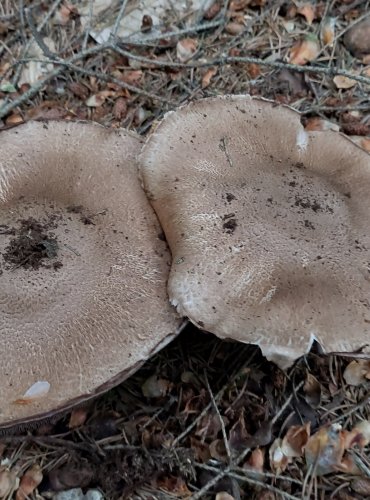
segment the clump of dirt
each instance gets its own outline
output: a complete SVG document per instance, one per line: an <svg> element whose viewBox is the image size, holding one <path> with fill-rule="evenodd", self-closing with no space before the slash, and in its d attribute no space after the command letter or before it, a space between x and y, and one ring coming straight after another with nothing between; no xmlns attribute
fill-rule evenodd
<svg viewBox="0 0 370 500"><path fill-rule="evenodd" d="M52 268L56 270L63 266L59 260L51 264L48 261L57 257L58 251L58 243L54 233L50 232L50 229L55 228L55 220L50 220L46 223L41 223L31 217L29 218L20 220L20 228L11 228L8 233L14 236L10 241L3 254L4 261L13 269L21 267L27 269L32 269L36 270L42 267Z"/></svg>

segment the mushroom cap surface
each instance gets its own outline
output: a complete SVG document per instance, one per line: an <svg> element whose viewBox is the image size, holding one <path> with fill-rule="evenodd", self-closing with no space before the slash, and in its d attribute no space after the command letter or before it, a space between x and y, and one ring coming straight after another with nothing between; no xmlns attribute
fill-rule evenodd
<svg viewBox="0 0 370 500"><path fill-rule="evenodd" d="M259 345L266 356L283 368L308 351L316 338L326 352L336 351L349 352L368 343L370 334L370 156L342 135L334 132L306 132L300 122L300 114L290 108L277 106L268 101L247 96L227 96L199 100L167 115L148 139L139 158L140 170L145 189L163 227L173 258L168 287L170 299L180 312L200 327L222 337Z"/></svg>
<svg viewBox="0 0 370 500"><path fill-rule="evenodd" d="M141 140L137 135L124 130L115 130L92 124L72 122L30 122L0 133L0 381L0 429L52 416L100 393L124 380L157 350L174 337L180 321L168 300L166 286L170 265L170 256L157 219L140 185L135 158L141 146ZM41 227L42 239L37 244L50 253L33 268L29 256L15 265L8 256L18 258L15 235L21 233L23 238L32 238Z"/></svg>

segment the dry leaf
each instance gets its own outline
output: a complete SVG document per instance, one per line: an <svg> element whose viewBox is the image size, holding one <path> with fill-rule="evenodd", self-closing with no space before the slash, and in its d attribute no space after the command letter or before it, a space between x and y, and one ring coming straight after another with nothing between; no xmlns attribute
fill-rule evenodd
<svg viewBox="0 0 370 500"><path fill-rule="evenodd" d="M15 473L3 466L0 466L0 499L7 498L11 492L15 490L18 486L19 481L16 477Z"/></svg>
<svg viewBox="0 0 370 500"><path fill-rule="evenodd" d="M68 425L69 429L75 429L83 425L86 421L88 415L88 411L87 408L76 408L72 410L69 421Z"/></svg>
<svg viewBox="0 0 370 500"><path fill-rule="evenodd" d="M27 58L36 59L25 63L22 67L21 75L17 85L19 86L25 83L32 85L35 83L46 74L53 70L53 65L36 42L32 42L32 43L27 53ZM56 49L54 41L50 38L46 37L42 39L46 46L51 52L55 52Z"/></svg>
<svg viewBox="0 0 370 500"><path fill-rule="evenodd" d="M270 466L272 470L278 474L282 473L288 465L290 460L283 452L281 448L282 444L282 440L277 437L270 447L269 452L269 456Z"/></svg>
<svg viewBox="0 0 370 500"><path fill-rule="evenodd" d="M104 95L96 94L95 95L91 95L85 102L86 106L91 107L99 107L103 105L106 99Z"/></svg>
<svg viewBox="0 0 370 500"><path fill-rule="evenodd" d="M335 123L323 119L319 117L311 117L306 120L305 129L305 130L310 131L319 131L332 130L338 132L340 129L339 125ZM320 390L321 392L321 387Z"/></svg>
<svg viewBox="0 0 370 500"><path fill-rule="evenodd" d="M321 402L322 390L321 385L317 379L311 374L307 371L306 378L303 388L305 395L305 399L308 404L313 408L317 408L320 406ZM305 128L307 131L307 126ZM332 124L328 122L330 125ZM339 125L338 128L339 131Z"/></svg>
<svg viewBox="0 0 370 500"><path fill-rule="evenodd" d="M68 3L64 3L60 8L55 14L53 22L57 25L65 26L72 19L78 16L78 11L76 7Z"/></svg>
<svg viewBox="0 0 370 500"><path fill-rule="evenodd" d="M354 360L348 364L344 371L343 376L347 384L351 385L358 386L367 382L370 378L370 360Z"/></svg>
<svg viewBox="0 0 370 500"><path fill-rule="evenodd" d="M82 82L76 81L71 81L67 86L68 89L76 96L85 101L88 97L89 92L86 86L81 83Z"/></svg>
<svg viewBox="0 0 370 500"><path fill-rule="evenodd" d="M134 85L137 85L142 81L143 77L143 71L141 70L125 70L119 79L128 84Z"/></svg>
<svg viewBox="0 0 370 500"><path fill-rule="evenodd" d="M351 489L357 493L358 494L364 497L369 497L370 495L370 479L368 478L357 478L351 481Z"/></svg>
<svg viewBox="0 0 370 500"><path fill-rule="evenodd" d="M217 73L217 68L215 67L210 67L203 76L202 78L202 82L201 83L202 89L204 89L209 86L211 80Z"/></svg>
<svg viewBox="0 0 370 500"><path fill-rule="evenodd" d="M230 34L233 35L237 35L243 32L245 28L246 27L242 24L235 22L229 22L225 27L225 31Z"/></svg>
<svg viewBox="0 0 370 500"><path fill-rule="evenodd" d="M356 475L360 475L362 474L360 470L356 464L353 457L351 455L345 454L342 460L340 465L338 466L338 470L339 472L343 472L347 474Z"/></svg>
<svg viewBox="0 0 370 500"><path fill-rule="evenodd" d="M258 472L263 472L264 466L264 451L259 448L255 448L257 449L253 450L250 456L243 466L243 468L251 468L257 471Z"/></svg>
<svg viewBox="0 0 370 500"><path fill-rule="evenodd" d="M231 495L228 493L224 491L220 492L219 491L216 495L215 500L235 500L235 498Z"/></svg>
<svg viewBox="0 0 370 500"><path fill-rule="evenodd" d="M344 447L345 443L344 435L341 429L341 426L337 424L333 424L328 427L322 427L313 435L309 438L305 448L305 457L307 465L313 468L313 474L320 476L336 471L340 467L345 449Z"/></svg>
<svg viewBox="0 0 370 500"><path fill-rule="evenodd" d="M307 3L302 5L297 9L297 13L303 16L306 20L308 24L308 25L312 25L312 23L315 18L315 10L314 6L309 3Z"/></svg>
<svg viewBox="0 0 370 500"><path fill-rule="evenodd" d="M246 428L244 416L244 410L242 410L237 421L233 425L229 432L229 438L228 440L231 450L241 451L243 448L249 447L247 443L250 436L247 431Z"/></svg>
<svg viewBox="0 0 370 500"><path fill-rule="evenodd" d="M326 18L322 25L321 32L321 40L324 46L327 46L332 47L334 42L335 36L335 29L336 19L332 17L328 17L330 18Z"/></svg>
<svg viewBox="0 0 370 500"><path fill-rule="evenodd" d="M335 85L338 89L349 89L353 87L357 84L356 80L354 80L348 77L340 75L338 75L333 78L333 81Z"/></svg>
<svg viewBox="0 0 370 500"><path fill-rule="evenodd" d="M290 427L283 439L281 445L281 449L284 455L290 458L303 456L304 448L308 441L310 434L310 422L308 422L304 425L298 426L294 426Z"/></svg>
<svg viewBox="0 0 370 500"><path fill-rule="evenodd" d="M188 488L185 482L181 477L168 476L166 477L161 477L158 479L153 481L153 485L158 489L162 489L166 491L171 493L171 497L173 496L181 498L182 497L188 498L191 496L191 492Z"/></svg>
<svg viewBox="0 0 370 500"><path fill-rule="evenodd" d="M211 457L208 444L204 443L203 443L199 440L191 436L190 439L190 445L192 450L194 454L195 460L202 463L206 463Z"/></svg>
<svg viewBox="0 0 370 500"><path fill-rule="evenodd" d="M230 10L237 11L245 9L250 3L251 0L232 0L229 6Z"/></svg>
<svg viewBox="0 0 370 500"><path fill-rule="evenodd" d="M366 420L359 422L353 427L352 432L354 431L360 434L361 435L360 439L356 439L356 444L360 444L358 445L363 448L369 444L370 442L370 421Z"/></svg>
<svg viewBox="0 0 370 500"><path fill-rule="evenodd" d="M315 60L319 53L320 49L318 40L315 35L309 34L302 40L296 43L292 48L290 52L289 61L290 64L304 65L308 62Z"/></svg>
<svg viewBox="0 0 370 500"><path fill-rule="evenodd" d="M165 396L171 388L171 384L167 379L160 378L156 375L153 375L147 379L141 387L143 395L148 398L156 398Z"/></svg>
<svg viewBox="0 0 370 500"><path fill-rule="evenodd" d="M221 10L221 3L217 2L215 2L206 10L203 16L203 18L207 20L211 20L218 15Z"/></svg>
<svg viewBox="0 0 370 500"><path fill-rule="evenodd" d="M284 28L288 33L292 33L295 29L295 25L294 21L290 20L286 21L283 21L282 23Z"/></svg>
<svg viewBox="0 0 370 500"><path fill-rule="evenodd" d="M257 64L253 63L251 63L247 65L247 71L250 77L253 79L257 78L261 73L261 66Z"/></svg>
<svg viewBox="0 0 370 500"><path fill-rule="evenodd" d="M27 470L21 479L16 495L16 500L26 500L34 491L41 482L43 478L41 467L36 464Z"/></svg>
<svg viewBox="0 0 370 500"><path fill-rule="evenodd" d="M207 437L210 441L216 439L218 434L221 430L221 425L219 417L216 413L207 413L199 422L196 427L195 436L202 438L204 441ZM226 427L228 425L228 421L227 417L222 416L222 419Z"/></svg>
<svg viewBox="0 0 370 500"><path fill-rule="evenodd" d="M228 457L227 454L224 442L220 439L215 439L217 440L212 441L210 445L209 446L209 450L211 457L217 460L224 462L226 462Z"/></svg>
<svg viewBox="0 0 370 500"><path fill-rule="evenodd" d="M196 39L186 38L182 40L181 40L177 43L176 50L177 57L180 62L184 63L188 61L192 58L193 54L197 51L198 42Z"/></svg>
<svg viewBox="0 0 370 500"><path fill-rule="evenodd" d="M5 121L6 125L14 125L22 123L24 121L22 117L19 113L13 113L7 117Z"/></svg>
<svg viewBox="0 0 370 500"><path fill-rule="evenodd" d="M118 120L121 120L126 117L128 109L127 101L128 100L122 97L119 97L115 102L112 112L113 116Z"/></svg>
<svg viewBox="0 0 370 500"><path fill-rule="evenodd" d="M350 139L363 149L369 153L370 153L370 137L358 136L350 136Z"/></svg>

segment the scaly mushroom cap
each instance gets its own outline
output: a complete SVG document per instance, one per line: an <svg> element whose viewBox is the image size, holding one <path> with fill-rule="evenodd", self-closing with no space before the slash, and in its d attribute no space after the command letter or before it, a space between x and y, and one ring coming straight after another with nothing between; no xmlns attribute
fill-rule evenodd
<svg viewBox="0 0 370 500"><path fill-rule="evenodd" d="M109 130L93 124L62 122L31 122L0 133L0 381L0 428L47 417L110 388L125 378L153 353L172 338L179 326L179 319L169 304L166 289L170 259L157 219L139 183L135 158L141 146L138 136L123 130Z"/></svg>
<svg viewBox="0 0 370 500"><path fill-rule="evenodd" d="M201 100L168 114L150 137L140 156L140 169L145 188L166 235L173 257L169 283L169 297L180 312L197 325L219 336L259 345L267 357L285 368L308 350L316 338L326 351L350 351L370 341L370 156L340 134L332 132L304 132L298 113L287 107L278 107L270 102L244 95Z"/></svg>

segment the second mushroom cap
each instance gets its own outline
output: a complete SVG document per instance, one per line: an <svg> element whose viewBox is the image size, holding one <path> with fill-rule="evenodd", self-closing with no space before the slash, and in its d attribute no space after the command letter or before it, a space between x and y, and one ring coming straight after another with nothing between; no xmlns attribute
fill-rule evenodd
<svg viewBox="0 0 370 500"><path fill-rule="evenodd" d="M170 298L179 311L199 326L222 337L260 345L263 353L283 367L287 367L297 358L308 351L315 338L326 351L350 351L368 343L370 331L370 232L368 222L370 218L370 156L341 135L333 132L306 132L300 122L299 114L287 107L277 107L266 101L244 95L200 100L167 115L150 137L140 157L141 173L145 188L165 232L173 257L172 267L168 286Z"/></svg>

